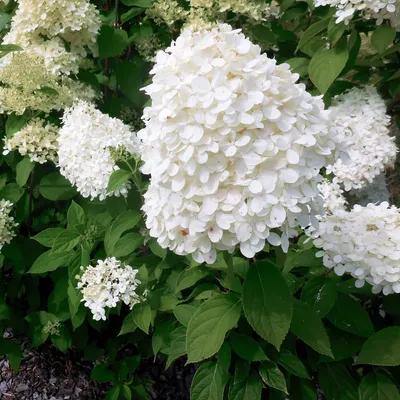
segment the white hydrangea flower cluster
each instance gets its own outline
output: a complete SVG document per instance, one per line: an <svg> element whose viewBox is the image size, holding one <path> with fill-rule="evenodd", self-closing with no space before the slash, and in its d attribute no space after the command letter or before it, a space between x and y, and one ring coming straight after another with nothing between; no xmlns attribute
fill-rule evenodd
<svg viewBox="0 0 400 400"><path fill-rule="evenodd" d="M343 191L340 186L340 185L334 182L330 182L325 179L318 184L318 188L323 199L324 203L325 212L329 214L334 214L337 210L346 210L347 201L343 195Z"/></svg>
<svg viewBox="0 0 400 400"><path fill-rule="evenodd" d="M77 276L78 282L77 287L82 293L84 305L90 309L93 315L94 320L106 320L106 308L114 308L121 301L131 308L143 299L135 292L141 282L136 278L138 270L128 265L123 265L117 258L112 257L104 260L98 260L96 266L80 267L84 274Z"/></svg>
<svg viewBox="0 0 400 400"><path fill-rule="evenodd" d="M4 138L4 147L3 154L5 155L12 151L17 150L22 156L29 155L31 162L37 162L41 164L50 161L57 163L57 156L58 142L57 144L58 127L39 118L34 118L24 127L9 138Z"/></svg>
<svg viewBox="0 0 400 400"><path fill-rule="evenodd" d="M314 239L314 245L322 250L318 255L323 257L324 266L334 270L337 275L341 276L345 273L349 273L356 279L356 287L362 287L366 281L371 284L373 293L378 293L382 291L385 295L393 293L400 293L400 210L386 202L376 205L371 203L364 207L357 205L349 212L342 210L336 211L334 215L328 216L321 221L318 229L311 232Z"/></svg>
<svg viewBox="0 0 400 400"><path fill-rule="evenodd" d="M158 53L153 71L153 83L145 88L152 100L152 106L144 110L145 128L137 134L144 144L142 173L151 174L151 184L146 194L143 209L147 216L146 223L152 237L156 237L161 247L168 248L180 255L193 254L195 261L213 263L216 257L216 249L232 251L238 244L243 255L250 258L263 249L266 240L287 250L290 236L297 235L294 228L317 222L315 216L321 212L317 184L320 179L319 170L330 162L337 151L338 145L328 129L329 112L325 111L322 100L307 93L304 85L295 83L299 76L290 72L288 63L279 65L260 51L260 47L251 43L239 30L234 30L226 23L216 28L194 32L188 27L167 50ZM275 228L281 228L282 235L271 231Z"/></svg>
<svg viewBox="0 0 400 400"><path fill-rule="evenodd" d="M112 193L106 191L111 173L119 169L112 155L112 150L123 148L132 155L140 151L140 143L133 131L118 118L112 118L96 109L94 105L84 101L79 101L65 111L63 118L63 125L59 132L58 141L59 148L58 153L60 171L72 184L76 186L81 195L92 199L99 197L102 201L106 196L117 195L126 195L129 185L125 184Z"/></svg>
<svg viewBox="0 0 400 400"><path fill-rule="evenodd" d="M389 136L390 117L386 113L386 105L374 86L366 86L362 88L353 88L349 91L335 98L331 108L333 125L334 129L339 133L343 141L348 141L351 145L347 148L350 159L350 163L339 159L327 168L327 172L335 175L334 182L343 184L346 191L353 189L360 189L382 172L386 166L394 162L397 150L393 137Z"/></svg>
<svg viewBox="0 0 400 400"><path fill-rule="evenodd" d="M348 25L357 12L361 12L365 19L376 19L377 26L388 20L391 26L399 31L400 31L400 0L314 0L315 7L322 6L326 6L335 7L337 10L335 14L337 18L336 23L344 22L345 25Z"/></svg>
<svg viewBox="0 0 400 400"><path fill-rule="evenodd" d="M10 215L12 208L13 204L9 201L2 199L0 202L0 251L5 244L9 244L12 238L16 236L13 229L19 225L14 222L14 218Z"/></svg>

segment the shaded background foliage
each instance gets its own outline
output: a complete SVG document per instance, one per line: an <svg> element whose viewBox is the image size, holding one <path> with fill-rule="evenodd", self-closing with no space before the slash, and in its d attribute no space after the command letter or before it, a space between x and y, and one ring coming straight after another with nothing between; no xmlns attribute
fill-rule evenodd
<svg viewBox="0 0 400 400"><path fill-rule="evenodd" d="M302 236L293 241L287 256L280 249L267 246L254 260L248 260L235 253L232 260L219 253L216 263L210 266L198 265L189 257L180 257L159 247L156 241L147 237L140 209L148 178L136 174L136 188L131 189L127 197L90 201L79 196L54 165L34 164L14 152L0 158L0 197L16 203L15 218L20 225L17 237L0 252L0 325L2 329L11 327L15 336L28 334L36 347L49 340L64 353L76 349L84 360L96 362L91 379L103 382L114 382L107 399L147 398L145 384L134 374L141 361L160 355L168 367L180 357L187 357L187 363L201 363L192 381L191 396L192 400L219 399L241 400L260 399L308 399L345 400L399 399L400 369L400 295L372 295L369 287L355 288L353 278L340 278L324 268L311 243ZM255 23L245 16L226 11L224 20L246 32L269 56L288 63L313 94L322 94L327 107L333 97L354 86L373 82L385 99L394 124L398 121L400 96L400 34L387 24L377 27L374 20L357 19L349 25L335 24L334 10L327 7L314 8L313 2L285 0L280 4L280 18ZM81 71L76 77L104 95L98 106L103 112L121 119L137 130L142 127L141 114L148 99L140 89L151 81L149 56L158 48L164 48L179 35L183 21L169 25L157 23L145 13L152 5L152 0L95 1L102 15L102 25L98 38L99 53L94 71ZM95 321L81 302L76 279L79 268L94 260L115 256L140 271L140 278L149 292L147 300L130 310L122 305L110 310L107 321ZM0 352L7 354L14 369L19 369L21 352L16 342L4 339L0 342ZM1 119L1 135L11 135L23 124L25 116L3 115ZM4 30L15 5L13 1L0 15L0 23ZM235 277L227 277L228 266L233 268ZM57 122L61 114L54 112L50 116ZM189 3L181 0L180 5L189 11ZM52 333L51 324L56 324L60 331ZM125 348L135 349L126 356Z"/></svg>

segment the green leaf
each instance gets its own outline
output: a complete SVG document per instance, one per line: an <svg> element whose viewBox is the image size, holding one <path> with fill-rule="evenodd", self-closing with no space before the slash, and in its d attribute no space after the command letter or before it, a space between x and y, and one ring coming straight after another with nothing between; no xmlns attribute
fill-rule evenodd
<svg viewBox="0 0 400 400"><path fill-rule="evenodd" d="M9 138L19 131L27 124L30 119L30 117L28 113L26 114L20 115L12 114L7 118L6 127L5 125L6 132L6 136Z"/></svg>
<svg viewBox="0 0 400 400"><path fill-rule="evenodd" d="M218 362L205 362L200 365L193 378L190 390L190 400L223 400L224 390L229 376L227 373L225 368Z"/></svg>
<svg viewBox="0 0 400 400"><path fill-rule="evenodd" d="M308 58L300 57L295 57L297 58L292 58L286 61L290 66L291 70L293 73L297 73L302 77L306 77L308 74L308 68L310 60Z"/></svg>
<svg viewBox="0 0 400 400"><path fill-rule="evenodd" d="M395 366L400 365L400 353L398 350L400 347L400 326L395 326L382 329L374 334L365 342L357 359L356 364L368 364L384 366Z"/></svg>
<svg viewBox="0 0 400 400"><path fill-rule="evenodd" d="M292 378L290 382L290 392L291 390L290 396L291 400L318 400L317 390L315 386L309 381L305 381L304 379Z"/></svg>
<svg viewBox="0 0 400 400"><path fill-rule="evenodd" d="M170 334L174 329L175 325L173 320L168 320L161 323L156 324L152 339L152 347L155 358L159 351L163 351L170 346Z"/></svg>
<svg viewBox="0 0 400 400"><path fill-rule="evenodd" d="M0 191L0 199L8 200L9 201L13 203L17 203L18 201L22 196L24 192L25 191L21 188L15 183L10 183L3 187Z"/></svg>
<svg viewBox="0 0 400 400"><path fill-rule="evenodd" d="M292 297L286 282L281 273L274 265L267 261L254 263L250 268L244 283L243 292L243 303L245 316L252 327L259 335L279 349L281 344L289 329L292 316Z"/></svg>
<svg viewBox="0 0 400 400"><path fill-rule="evenodd" d="M146 8L150 7L152 3L151 4L151 0L121 0L121 2L125 5L130 6L134 6Z"/></svg>
<svg viewBox="0 0 400 400"><path fill-rule="evenodd" d="M31 172L35 165L34 163L30 161L29 157L26 157L16 165L16 183L21 187L25 185L29 177Z"/></svg>
<svg viewBox="0 0 400 400"><path fill-rule="evenodd" d="M247 378L243 379L237 379L236 375L229 393L229 400L261 400L262 388L263 386L262 381L259 376L255 371L252 371Z"/></svg>
<svg viewBox="0 0 400 400"><path fill-rule="evenodd" d="M0 342L0 354L3 355L7 355L8 360L10 364L10 365L14 372L18 372L23 356L21 348L17 343L9 339L1 339Z"/></svg>
<svg viewBox="0 0 400 400"><path fill-rule="evenodd" d="M65 252L61 252L53 253L50 249L40 255L35 261L32 266L28 273L35 274L43 273L53 271L62 266L67 266L71 255L71 251Z"/></svg>
<svg viewBox="0 0 400 400"><path fill-rule="evenodd" d="M139 329L140 329L147 334L148 334L150 324L151 320L151 309L149 305L147 304L141 303L135 305L132 310L132 316L133 320Z"/></svg>
<svg viewBox="0 0 400 400"><path fill-rule="evenodd" d="M131 178L132 174L130 171L122 170L124 169L120 169L115 171L111 174L111 175L109 179L107 190L107 192L113 192L119 189Z"/></svg>
<svg viewBox="0 0 400 400"><path fill-rule="evenodd" d="M65 229L60 227L55 227L57 228L49 228L43 231L32 237L30 238L47 247L52 247L55 241L59 234L65 231Z"/></svg>
<svg viewBox="0 0 400 400"><path fill-rule="evenodd" d="M121 17L121 22L124 23L137 16L144 12L143 8L132 8L127 11L127 12L122 14Z"/></svg>
<svg viewBox="0 0 400 400"><path fill-rule="evenodd" d="M0 16L0 31L2 31L6 26L10 19L10 15L6 13L1 13Z"/></svg>
<svg viewBox="0 0 400 400"><path fill-rule="evenodd" d="M381 374L371 372L363 378L359 387L359 394L360 400L400 400L400 395L398 390L395 384L387 377Z"/></svg>
<svg viewBox="0 0 400 400"><path fill-rule="evenodd" d="M286 380L283 374L275 363L271 361L267 361L269 362L264 362L260 365L259 369L259 373L262 379L266 385L273 388L288 394L286 383Z"/></svg>
<svg viewBox="0 0 400 400"><path fill-rule="evenodd" d="M174 338L171 342L170 350L168 356L166 364L166 368L169 368L175 360L182 356L186 354L186 327L180 326L172 332Z"/></svg>
<svg viewBox="0 0 400 400"><path fill-rule="evenodd" d="M337 17L333 16L329 22L328 29L328 38L331 43L332 43L333 47L342 36L346 29L346 25L342 22L338 24L336 21Z"/></svg>
<svg viewBox="0 0 400 400"><path fill-rule="evenodd" d="M76 195L76 191L74 187L72 187L69 181L62 176L57 172L53 172L43 177L40 183L39 188L40 194L47 199L53 201L64 200L68 200Z"/></svg>
<svg viewBox="0 0 400 400"><path fill-rule="evenodd" d="M78 225L82 225L85 224L86 220L85 215L83 208L74 201L73 200L68 210L67 215L68 229L71 229Z"/></svg>
<svg viewBox="0 0 400 400"><path fill-rule="evenodd" d="M59 234L56 238L53 245L52 250L53 253L60 252L66 252L73 249L76 245L77 246L80 240L80 234L77 232L73 230L65 230L65 231Z"/></svg>
<svg viewBox="0 0 400 400"><path fill-rule="evenodd" d="M107 383L113 380L114 378L114 373L108 369L108 368L107 364L100 364L93 367L91 374L90 379L96 381L103 383Z"/></svg>
<svg viewBox="0 0 400 400"><path fill-rule="evenodd" d="M127 400L131 400L132 398L132 394L131 390L128 385L123 385L121 386L120 397L121 395L123 399Z"/></svg>
<svg viewBox="0 0 400 400"><path fill-rule="evenodd" d="M105 400L118 400L120 399L120 395L121 387L120 385L116 385L112 387L107 393Z"/></svg>
<svg viewBox="0 0 400 400"><path fill-rule="evenodd" d="M313 24L305 31L301 37L297 47L296 52L300 49L301 49L315 36L322 31L327 28L329 24L330 18L325 19L317 22Z"/></svg>
<svg viewBox="0 0 400 400"><path fill-rule="evenodd" d="M310 379L309 373L303 363L293 354L288 351L284 350L280 353L279 359L277 363L283 366L287 371L296 376L305 379Z"/></svg>
<svg viewBox="0 0 400 400"><path fill-rule="evenodd" d="M134 232L130 232L121 237L115 245L113 253L113 257L124 257L129 255L133 253L136 249L142 245L145 239L143 235Z"/></svg>
<svg viewBox="0 0 400 400"><path fill-rule="evenodd" d="M190 304L181 304L183 305L179 305L174 308L173 312L176 318L183 326L187 327L192 316L196 310L198 308Z"/></svg>
<svg viewBox="0 0 400 400"><path fill-rule="evenodd" d="M263 361L268 360L268 358L256 340L251 337L247 335L235 332L231 332L229 336L229 342L232 347L233 351L238 355L245 360L253 362L254 361Z"/></svg>
<svg viewBox="0 0 400 400"><path fill-rule="evenodd" d="M119 334L118 332L118 336L124 335L125 334L134 332L137 328L137 326L134 320L133 315L133 311L132 311L125 317L121 328Z"/></svg>
<svg viewBox="0 0 400 400"><path fill-rule="evenodd" d="M165 259L165 258L167 254L167 249L162 248L157 242L155 239L151 239L149 243L149 247L153 254L163 259Z"/></svg>
<svg viewBox="0 0 400 400"><path fill-rule="evenodd" d="M22 51L23 49L23 48L17 45L13 44L1 44L0 47L0 51L10 52L17 51Z"/></svg>
<svg viewBox="0 0 400 400"><path fill-rule="evenodd" d="M338 294L336 302L334 306L327 316L330 322L338 328L351 333L367 338L371 336L374 332L374 327L367 313L360 303L348 296L338 292Z"/></svg>
<svg viewBox="0 0 400 400"><path fill-rule="evenodd" d="M384 52L394 40L396 36L396 30L388 25L381 25L374 30L371 37L371 42L372 48L376 50L380 54Z"/></svg>
<svg viewBox="0 0 400 400"><path fill-rule="evenodd" d="M251 27L251 30L255 38L261 42L267 43L270 44L274 44L278 43L273 32L266 26L261 24L258 24Z"/></svg>
<svg viewBox="0 0 400 400"><path fill-rule="evenodd" d="M328 335L330 339L331 349L335 360L338 361L343 360L347 358L352 357L359 352L365 340L360 337L344 331L338 329L332 326L328 327ZM323 361L333 361L327 358L327 359Z"/></svg>
<svg viewBox="0 0 400 400"><path fill-rule="evenodd" d="M359 400L357 384L344 365L337 363L330 363L321 366L319 372L319 384L325 395L327 400Z"/></svg>
<svg viewBox="0 0 400 400"><path fill-rule="evenodd" d="M104 243L106 252L108 256L113 256L114 249L122 234L126 231L133 228L141 219L141 214L138 212L133 210L129 210L124 213L118 216L111 225L106 232L105 237Z"/></svg>
<svg viewBox="0 0 400 400"><path fill-rule="evenodd" d="M322 322L318 315L308 304L294 298L294 309L293 316L290 328L291 332L297 336L316 351L323 354L333 357L330 347L329 339Z"/></svg>
<svg viewBox="0 0 400 400"><path fill-rule="evenodd" d="M323 276L319 277L315 277L309 280L304 286L301 295L301 300L310 305L314 310L321 318L326 316L335 304L337 296L335 286L335 282Z"/></svg>
<svg viewBox="0 0 400 400"><path fill-rule="evenodd" d="M182 271L178 277L176 286L175 293L177 293L192 286L197 282L210 274L210 269L200 266L196 266L194 267L190 267Z"/></svg>
<svg viewBox="0 0 400 400"><path fill-rule="evenodd" d="M231 294L220 294L212 297L200 306L193 315L188 324L187 337L187 345L188 363L198 362L202 360L210 357L216 353L221 347L227 332L236 325L241 314L242 308L240 300L235 296Z"/></svg>
<svg viewBox="0 0 400 400"><path fill-rule="evenodd" d="M117 84L120 89L125 96L131 101L135 104L139 105L141 101L142 96L142 92L140 90L143 85L142 79L141 78L142 72L138 66L134 62L125 61L118 64L115 70Z"/></svg>
<svg viewBox="0 0 400 400"><path fill-rule="evenodd" d="M129 43L128 35L126 31L122 29L114 29L112 26L102 25L98 36L98 40L99 58L103 59L111 57L115 57L121 54L125 49Z"/></svg>
<svg viewBox="0 0 400 400"><path fill-rule="evenodd" d="M349 52L345 49L333 48L320 51L314 54L309 65L309 75L311 80L321 93L324 94L339 75L345 66L349 57Z"/></svg>

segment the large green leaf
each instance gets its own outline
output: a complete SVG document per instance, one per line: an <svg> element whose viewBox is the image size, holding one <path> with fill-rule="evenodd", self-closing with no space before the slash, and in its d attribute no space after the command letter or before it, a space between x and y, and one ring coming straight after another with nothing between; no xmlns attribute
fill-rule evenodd
<svg viewBox="0 0 400 400"><path fill-rule="evenodd" d="M247 378L243 379L235 375L232 385L229 392L228 400L261 400L262 387L263 387L262 381L258 374L254 371L251 371Z"/></svg>
<svg viewBox="0 0 400 400"><path fill-rule="evenodd" d="M68 229L71 229L78 225L82 225L85 224L86 218L85 219L85 214L83 208L74 201L73 200L68 210L67 215Z"/></svg>
<svg viewBox="0 0 400 400"><path fill-rule="evenodd" d="M333 357L330 347L329 339L322 322L318 315L308 304L296 299L295 298L293 316L290 328L291 332L297 336L316 351L323 354Z"/></svg>
<svg viewBox="0 0 400 400"><path fill-rule="evenodd" d="M281 351L279 359L278 358L277 363L281 365L289 372L298 377L306 379L310 379L309 373L304 365L300 360L300 359L293 354L286 350Z"/></svg>
<svg viewBox="0 0 400 400"><path fill-rule="evenodd" d="M137 211L129 210L124 213L119 215L114 221L111 225L106 231L104 243L106 252L108 256L113 256L114 249L122 234L126 231L133 228L140 220L141 214Z"/></svg>
<svg viewBox="0 0 400 400"><path fill-rule="evenodd" d="M166 368L169 368L175 360L182 356L186 354L186 328L180 325L171 335L173 338L171 344L166 364Z"/></svg>
<svg viewBox="0 0 400 400"><path fill-rule="evenodd" d="M357 359L356 364L368 364L386 366L395 366L400 365L400 347L400 327L398 326L385 328L379 331L374 334L365 342Z"/></svg>
<svg viewBox="0 0 400 400"><path fill-rule="evenodd" d="M179 305L174 308L173 312L176 318L183 326L187 327L191 318L198 307L195 306L191 303L188 304L185 304Z"/></svg>
<svg viewBox="0 0 400 400"><path fill-rule="evenodd" d="M325 395L327 400L359 400L357 384L344 365L337 363L330 363L321 366L319 370L319 384Z"/></svg>
<svg viewBox="0 0 400 400"><path fill-rule="evenodd" d="M316 52L313 56L310 62L308 71L311 80L320 92L324 94L339 75L345 66L349 57L349 54L347 50L342 48L333 48Z"/></svg>
<svg viewBox="0 0 400 400"><path fill-rule="evenodd" d="M338 328L351 333L367 338L374 333L374 327L367 313L360 303L348 296L338 292L336 303L327 316L330 322Z"/></svg>
<svg viewBox="0 0 400 400"><path fill-rule="evenodd" d="M378 53L382 53L386 50L396 37L396 30L388 25L383 25L376 28L373 32L371 38L371 42L372 48L376 50Z"/></svg>
<svg viewBox="0 0 400 400"><path fill-rule="evenodd" d="M293 300L286 282L281 273L274 265L269 262L264 261L253 264L250 268L245 280L243 290L243 303L245 316L252 327L259 335L279 349L281 344L289 329L292 316Z"/></svg>
<svg viewBox="0 0 400 400"><path fill-rule="evenodd" d="M60 227L55 227L57 228L49 228L39 233L35 236L34 236L30 238L47 247L52 247L56 239L59 235L61 233L65 231L65 229Z"/></svg>
<svg viewBox="0 0 400 400"><path fill-rule="evenodd" d="M223 343L226 333L237 324L242 308L240 300L235 296L231 294L220 294L212 297L200 306L193 315L189 322L187 330L187 345L188 363L198 362L212 356L219 350Z"/></svg>
<svg viewBox="0 0 400 400"><path fill-rule="evenodd" d="M132 316L133 320L137 326L138 327L143 331L146 333L148 333L151 320L151 310L149 305L144 303L140 303L135 305L132 310Z"/></svg>
<svg viewBox="0 0 400 400"><path fill-rule="evenodd" d="M62 266L67 266L71 255L71 251L53 253L50 249L40 255L33 264L31 268L28 272L32 274L36 274L48 272L53 271Z"/></svg>
<svg viewBox="0 0 400 400"><path fill-rule="evenodd" d="M119 189L131 178L132 174L130 171L122 170L124 169L120 169L115 171L110 175L109 182L108 181L107 191L109 192L113 192Z"/></svg>
<svg viewBox="0 0 400 400"><path fill-rule="evenodd" d="M6 185L0 190L0 199L8 200L9 201L13 203L17 203L24 193L24 190L15 183L10 183Z"/></svg>
<svg viewBox="0 0 400 400"><path fill-rule="evenodd" d="M327 28L329 24L330 18L326 18L313 24L305 31L301 37L297 47L296 51L303 48L313 37Z"/></svg>
<svg viewBox="0 0 400 400"><path fill-rule="evenodd" d="M16 167L16 183L21 187L25 185L33 168L35 164L31 161L30 161L29 157L26 157L18 163Z"/></svg>
<svg viewBox="0 0 400 400"><path fill-rule="evenodd" d="M103 25L100 30L98 38L99 57L102 59L110 57L115 57L122 53L129 44L128 35L126 31L122 29L115 29L112 27L105 25Z"/></svg>
<svg viewBox="0 0 400 400"><path fill-rule="evenodd" d="M259 373L262 379L266 385L273 388L288 394L285 377L276 364L271 361L267 361L262 363L259 368Z"/></svg>
<svg viewBox="0 0 400 400"><path fill-rule="evenodd" d="M210 269L202 266L194 266L196 267L191 267L184 270L181 273L178 277L176 285L175 294L183 290L192 286L197 282L207 276L211 273Z"/></svg>
<svg viewBox="0 0 400 400"><path fill-rule="evenodd" d="M53 172L43 177L41 181L39 186L39 190L42 196L49 200L53 201L64 200L68 200L76 194L76 190L71 185L69 181L62 176L57 172Z"/></svg>
<svg viewBox="0 0 400 400"><path fill-rule="evenodd" d="M138 233L134 232L129 232L120 238L115 245L113 252L113 256L118 257L122 257L130 255L132 253L139 247L143 244L144 240L144 236Z"/></svg>
<svg viewBox="0 0 400 400"><path fill-rule="evenodd" d="M73 249L76 245L77 246L80 240L80 235L77 231L73 230L66 230L62 232L56 237L56 238L53 244L52 251L53 253L60 252L66 252Z"/></svg>
<svg viewBox="0 0 400 400"><path fill-rule="evenodd" d="M235 353L245 360L252 362L253 361L263 361L268 360L268 358L256 340L255 340L250 336L236 332L232 332L229 336L229 342L233 349Z"/></svg>
<svg viewBox="0 0 400 400"><path fill-rule="evenodd" d="M381 374L377 373L371 372L363 378L359 387L359 392L360 400L399 400L400 396L399 392L395 384L387 377Z"/></svg>
<svg viewBox="0 0 400 400"><path fill-rule="evenodd" d="M134 332L137 328L137 326L134 320L133 316L133 312L131 312L124 318L119 334L118 332L118 336L124 335L125 334Z"/></svg>

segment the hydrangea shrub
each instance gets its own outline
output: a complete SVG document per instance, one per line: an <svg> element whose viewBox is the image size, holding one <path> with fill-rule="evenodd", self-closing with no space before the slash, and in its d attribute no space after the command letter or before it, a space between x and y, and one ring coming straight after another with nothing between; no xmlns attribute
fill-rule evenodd
<svg viewBox="0 0 400 400"><path fill-rule="evenodd" d="M136 372L142 359L164 363L167 369L179 359L196 366L190 392L191 400L264 400L348 400L399 399L400 331L400 210L397 204L351 204L351 194L368 187L375 177L395 164L397 149L393 135L400 116L400 1L369 2L233 0L12 0L0 2L0 133L0 332L9 327L15 336L28 335L35 347L49 341L62 352L75 351L83 360L93 362L92 380L111 383L107 400L148 399L147 385ZM16 340L0 338L0 352L7 355L16 371L24 359Z"/></svg>

